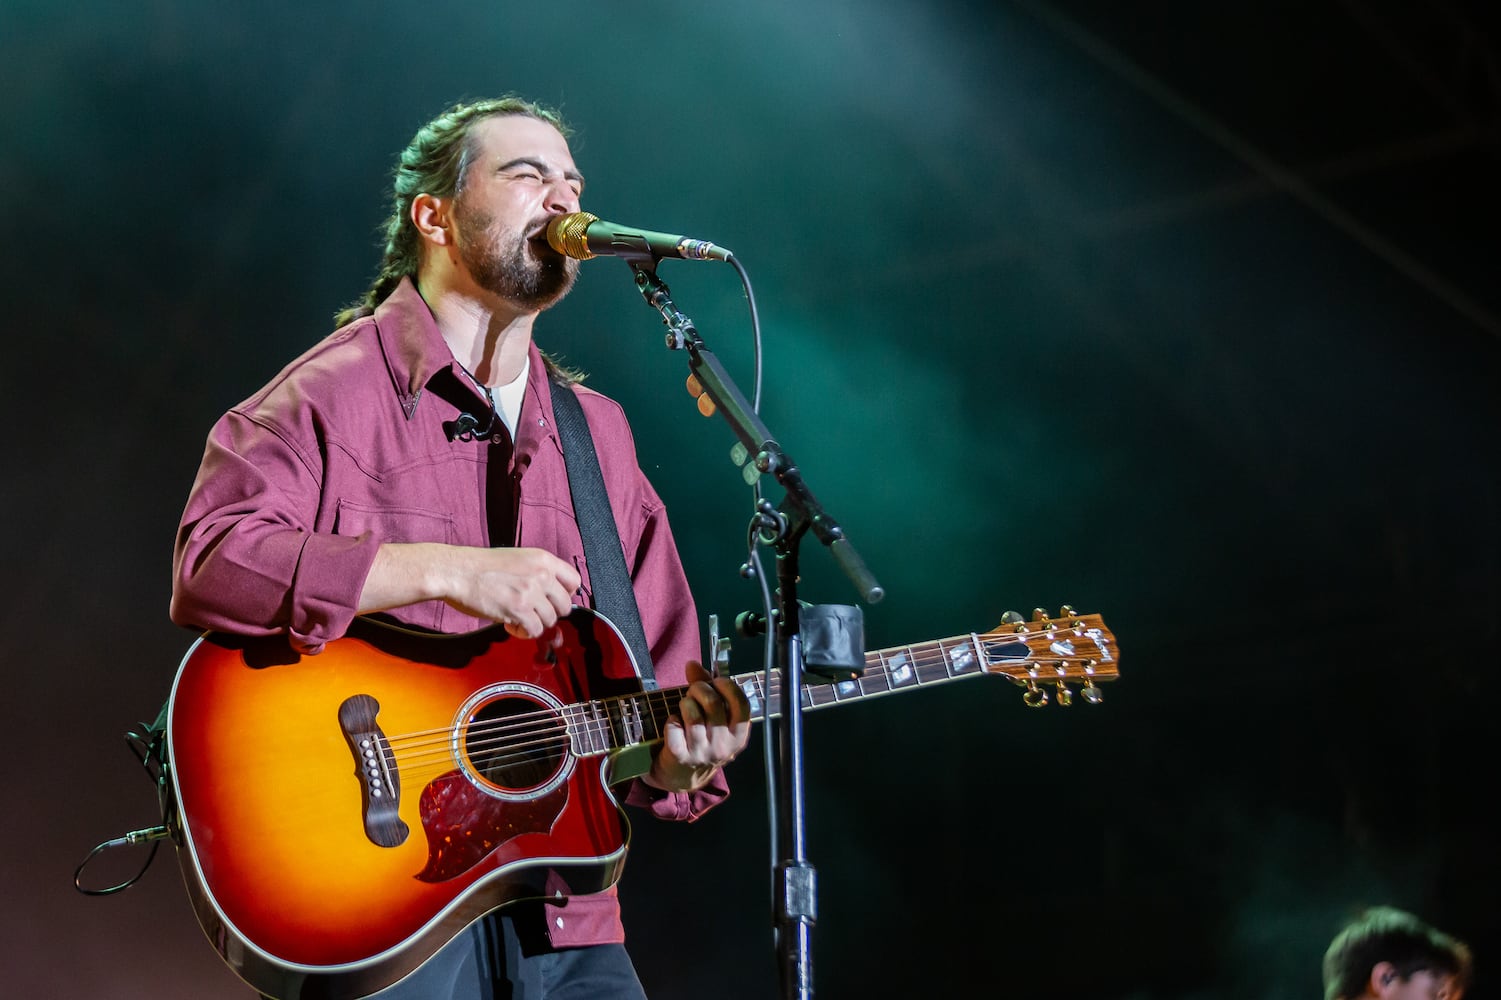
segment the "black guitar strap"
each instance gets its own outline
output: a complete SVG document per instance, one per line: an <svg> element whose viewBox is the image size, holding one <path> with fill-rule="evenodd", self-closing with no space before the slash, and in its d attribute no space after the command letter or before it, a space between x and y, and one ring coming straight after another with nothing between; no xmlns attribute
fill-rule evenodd
<svg viewBox="0 0 1501 1000"><path fill-rule="evenodd" d="M619 628L636 660L643 688L654 691L658 687L631 581L625 564L622 547L590 432L580 403L571 389L549 378L555 419L561 438L575 514L580 527L596 609Z"/></svg>

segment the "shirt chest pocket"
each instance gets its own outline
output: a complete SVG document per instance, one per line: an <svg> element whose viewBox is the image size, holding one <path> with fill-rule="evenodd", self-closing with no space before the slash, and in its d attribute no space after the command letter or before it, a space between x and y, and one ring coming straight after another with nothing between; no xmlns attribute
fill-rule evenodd
<svg viewBox="0 0 1501 1000"><path fill-rule="evenodd" d="M372 535L380 541L402 543L429 542L457 544L457 534L453 518L446 513L413 507L379 506L341 499L337 507L334 529L335 534L346 536Z"/></svg>

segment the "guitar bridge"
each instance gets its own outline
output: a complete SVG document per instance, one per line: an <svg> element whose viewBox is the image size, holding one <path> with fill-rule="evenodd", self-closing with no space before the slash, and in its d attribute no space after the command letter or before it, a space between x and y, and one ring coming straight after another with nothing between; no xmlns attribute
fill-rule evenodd
<svg viewBox="0 0 1501 1000"><path fill-rule="evenodd" d="M403 843L409 835L409 827L399 818L400 790L399 771L389 744L376 720L380 706L373 696L361 694L346 699L340 706L338 714L341 729L355 759L355 775L361 787L363 825L368 838L379 847L394 847Z"/></svg>

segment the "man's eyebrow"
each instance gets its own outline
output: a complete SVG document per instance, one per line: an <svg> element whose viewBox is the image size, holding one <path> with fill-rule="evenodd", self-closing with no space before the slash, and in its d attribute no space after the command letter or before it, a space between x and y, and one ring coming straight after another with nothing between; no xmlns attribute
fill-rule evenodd
<svg viewBox="0 0 1501 1000"><path fill-rule="evenodd" d="M537 158L528 156L521 156L500 165L496 170L501 171L507 171L519 166L531 166L544 176L558 172L551 165ZM584 177L575 170L567 170L562 172L565 179L578 182L581 188L584 184Z"/></svg>

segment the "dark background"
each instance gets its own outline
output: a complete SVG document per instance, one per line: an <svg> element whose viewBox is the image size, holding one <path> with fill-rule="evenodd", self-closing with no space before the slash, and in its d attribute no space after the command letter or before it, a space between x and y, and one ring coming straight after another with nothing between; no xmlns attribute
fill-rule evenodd
<svg viewBox="0 0 1501 1000"><path fill-rule="evenodd" d="M8 441L4 482L5 853L0 972L7 996L245 997L197 928L169 852L128 893L90 900L69 887L72 868L96 842L155 821L153 796L121 737L162 702L191 634L167 622L172 537L210 423L329 329L329 316L369 284L393 157L420 124L455 100L517 91L565 110L596 214L729 245L754 279L767 347L764 415L890 593L866 614L871 648L991 628L1005 610L1070 605L1103 615L1121 643L1123 675L1101 705L1028 711L1005 682L974 681L808 717L809 853L821 876L814 984L824 998L991 993L1042 998L1316 997L1322 947L1354 906L1381 901L1413 909L1476 946L1479 997L1499 996L1491 734L1501 580L1497 127L1501 77L1491 5L1380 0L1196 3L1024 2L490 3L7 2L0 10L0 174ZM628 407L644 463L666 500L702 611L731 618L758 600L739 575L749 498L727 459L728 426L698 418L680 387L686 370L617 260L589 262L574 296L539 322L539 339ZM687 829L641 824L623 886L633 953L653 998L774 996L763 779L756 751L734 765L732 802ZM749 392L750 324L733 270L684 262L662 266L675 298ZM804 546L804 598L835 604L855 600L825 551ZM753 666L759 647L740 641L736 666Z"/></svg>

